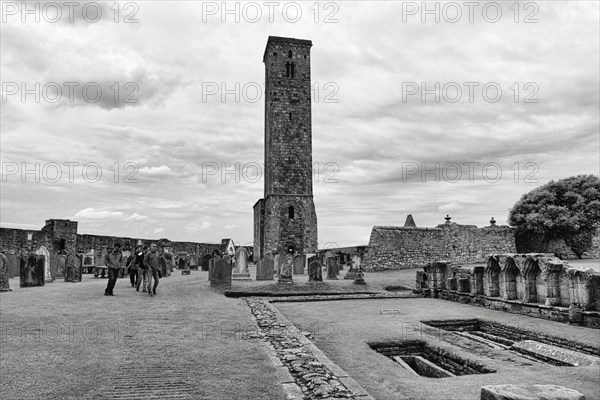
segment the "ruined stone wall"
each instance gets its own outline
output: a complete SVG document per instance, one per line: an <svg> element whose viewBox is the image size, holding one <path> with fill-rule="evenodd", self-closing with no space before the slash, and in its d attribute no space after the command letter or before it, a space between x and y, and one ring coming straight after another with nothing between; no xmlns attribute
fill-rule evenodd
<svg viewBox="0 0 600 400"><path fill-rule="evenodd" d="M514 229L506 226L492 226L481 228L473 226L452 223L440 225L435 228L403 227L392 227L376 226L372 229L368 250L363 261L363 269L373 271L388 269L403 269L420 267L434 259L439 260L450 260L456 263L470 263L485 262L487 257L491 254L516 252L514 236Z"/></svg>
<svg viewBox="0 0 600 400"><path fill-rule="evenodd" d="M103 245L110 248L117 242L124 246L135 247L138 241L141 240L143 245L148 245L153 242L157 244L158 240L152 240L140 238L113 236L109 236L82 234L76 234L76 238L73 244L74 248L80 249L84 252L88 252L93 249L97 254L101 254ZM43 245L49 249L59 250L55 246L56 243L48 242L49 235L43 230L36 231L7 228L0 228L0 250L4 251L21 249L27 241L27 232L33 232L32 241L38 245ZM207 254L211 254L216 249L220 250L221 244L217 243L177 242L168 242L172 247L174 252L184 251L201 256ZM67 233L69 235L73 232L69 229Z"/></svg>
<svg viewBox="0 0 600 400"><path fill-rule="evenodd" d="M33 240L37 241L41 233L40 231L31 231L19 229L5 228L0 228L0 250L16 250L22 248L22 244L27 241L27 232L33 232Z"/></svg>

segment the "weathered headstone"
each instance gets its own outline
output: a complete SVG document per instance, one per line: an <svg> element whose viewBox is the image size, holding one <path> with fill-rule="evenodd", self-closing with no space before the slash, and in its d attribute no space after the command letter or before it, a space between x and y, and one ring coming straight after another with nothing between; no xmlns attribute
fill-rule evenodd
<svg viewBox="0 0 600 400"><path fill-rule="evenodd" d="M82 261L83 255L72 252L66 256L65 274L64 281L67 282L77 283L82 281L83 264Z"/></svg>
<svg viewBox="0 0 600 400"><path fill-rule="evenodd" d="M287 254L279 258L279 274L278 283L293 283L292 275L293 265L293 259L291 254Z"/></svg>
<svg viewBox="0 0 600 400"><path fill-rule="evenodd" d="M49 262L50 274L52 278L52 281L58 279L58 260L60 253L53 250L54 249L49 249ZM60 278L64 278L64 274L63 276Z"/></svg>
<svg viewBox="0 0 600 400"><path fill-rule="evenodd" d="M256 270L256 280L274 280L274 261L272 255L268 254L262 258L258 260Z"/></svg>
<svg viewBox="0 0 600 400"><path fill-rule="evenodd" d="M170 276L171 274L170 264L169 263L165 257L161 255L160 257L159 255L159 266L162 279L163 278Z"/></svg>
<svg viewBox="0 0 600 400"><path fill-rule="evenodd" d="M322 267L320 263L317 258L318 257L311 257L309 260L308 275L309 273L309 282L321 282L323 281L322 274Z"/></svg>
<svg viewBox="0 0 600 400"><path fill-rule="evenodd" d="M239 247L235 253L235 269L233 272L233 279L240 280L250 280L250 274L248 268L248 254L247 250L243 247Z"/></svg>
<svg viewBox="0 0 600 400"><path fill-rule="evenodd" d="M211 277L210 282L211 286L231 285L232 275L232 268L231 264L229 260L227 260L228 256L227 257L217 260L211 272Z"/></svg>
<svg viewBox="0 0 600 400"><path fill-rule="evenodd" d="M40 247L40 248L36 250L35 254L40 255L44 257L44 277L45 283L49 283L54 281L51 275L50 264L50 254L48 250L43 246Z"/></svg>
<svg viewBox="0 0 600 400"><path fill-rule="evenodd" d="M355 278L357 269L359 269L360 265L360 256L353 254L350 258L349 263L350 267L349 270L344 277L344 279L353 279Z"/></svg>
<svg viewBox="0 0 600 400"><path fill-rule="evenodd" d="M210 259L209 272L209 279L208 277L209 282L212 278L211 279L212 274L215 269L216 265L216 263L222 259L220 255L216 254Z"/></svg>
<svg viewBox="0 0 600 400"><path fill-rule="evenodd" d="M67 258L66 254L59 254L57 258L57 263L55 275L56 279L63 279L65 278L66 270L66 262Z"/></svg>
<svg viewBox="0 0 600 400"><path fill-rule="evenodd" d="M14 250L12 250L6 255L8 262L8 268L9 278L19 277L19 271L20 267L19 262L19 258L17 254L16 254Z"/></svg>
<svg viewBox="0 0 600 400"><path fill-rule="evenodd" d="M24 254L21 259L20 264L20 287L45 286L45 257L40 255L32 254Z"/></svg>
<svg viewBox="0 0 600 400"><path fill-rule="evenodd" d="M356 275L353 282L355 284L364 285L365 283L364 279L364 275L361 268L360 270L357 270Z"/></svg>
<svg viewBox="0 0 600 400"><path fill-rule="evenodd" d="M82 267L83 270L87 273L92 273L93 268L95 267L95 260L94 253L88 253L83 256Z"/></svg>
<svg viewBox="0 0 600 400"><path fill-rule="evenodd" d="M198 264L198 259L197 255L192 255L189 257L188 268L191 270L197 270L199 269Z"/></svg>
<svg viewBox="0 0 600 400"><path fill-rule="evenodd" d="M186 257L181 257L180 256L179 261L178 269L181 270L181 274L184 275L189 275L191 274L190 270L190 266L188 265L188 261Z"/></svg>
<svg viewBox="0 0 600 400"><path fill-rule="evenodd" d="M294 256L293 265L293 274L298 274L302 275L304 274L305 256L306 255L301 254Z"/></svg>
<svg viewBox="0 0 600 400"><path fill-rule="evenodd" d="M337 275L339 272L339 261L337 257L328 257L330 258L326 258L327 262L327 279L330 280L338 280Z"/></svg>
<svg viewBox="0 0 600 400"><path fill-rule="evenodd" d="M9 269L8 260L4 253L0 253L0 292L7 292L11 291L9 281Z"/></svg>
<svg viewBox="0 0 600 400"><path fill-rule="evenodd" d="M203 256L201 262L201 270L204 271L209 271L209 266L212 256L208 254L207 254Z"/></svg>

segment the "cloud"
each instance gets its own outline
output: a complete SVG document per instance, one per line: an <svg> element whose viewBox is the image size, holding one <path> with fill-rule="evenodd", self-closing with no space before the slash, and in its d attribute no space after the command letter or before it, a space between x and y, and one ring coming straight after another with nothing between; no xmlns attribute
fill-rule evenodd
<svg viewBox="0 0 600 400"><path fill-rule="evenodd" d="M74 217L80 220L98 221L107 220L113 220L132 221L136 222L146 220L147 216L139 214L135 212L129 215L119 211L99 210L92 207L88 207L90 208L83 209L77 212Z"/></svg>
<svg viewBox="0 0 600 400"><path fill-rule="evenodd" d="M169 167L165 165L161 165L160 167L143 167L139 169L140 174L144 176L155 177L164 177L172 175L173 173Z"/></svg>
<svg viewBox="0 0 600 400"><path fill-rule="evenodd" d="M203 223L191 223L186 226L186 229L191 232L199 231L204 230L211 226L212 224L206 221L201 222Z"/></svg>
<svg viewBox="0 0 600 400"><path fill-rule="evenodd" d="M97 210L92 207L84 209L78 211L75 215L75 219L88 220L114 220L123 218L123 213L119 212L102 210Z"/></svg>
<svg viewBox="0 0 600 400"><path fill-rule="evenodd" d="M402 225L407 214L412 213L419 226L436 226L448 212L457 223L486 225L491 215L502 225L515 201L524 193L551 180L583 173L598 173L599 88L599 2L546 2L539 10L536 24L514 23L512 2L501 3L503 20L493 24L482 21L481 6L475 11L475 23L468 22L468 10L462 6L463 19L455 24L444 21L423 23L419 14L402 23L402 2L340 2L337 23L314 23L314 11L304 4L302 20L292 25L277 15L271 24L264 9L261 23L233 22L232 14L224 24L216 14L209 22L198 24L202 3L184 2L177 9L163 2L146 2L135 16L140 23L113 23L111 3L101 3L103 20L92 25L82 18L80 5L71 24L64 15L59 24L22 22L17 14L2 26L2 82L25 83L28 89L56 82L63 90L61 100L55 103L20 93L9 96L0 111L2 161L20 164L79 162L70 183L68 166L63 168L61 182L36 184L31 174L25 183L20 173L8 176L0 194L2 215L24 226L40 227L47 218L76 218L81 233L115 234L115 220L120 235L138 237L144 232L176 240L218 242L223 234L243 243L253 239L253 204L264 195L264 175L257 183L244 178L244 166L264 163L264 90L259 101L250 102L241 89L248 83L264 84L263 51L269 34L311 39L312 127L312 161L318 171L313 187L320 243L367 244L372 225ZM403 85L412 81L429 89L455 81L463 90L461 99L455 103L443 96L404 96ZM463 167L461 180L454 184L423 174L423 163L429 168L457 163ZM102 167L102 180L92 183L82 177L81 166L93 161ZM495 104L482 97L482 86L493 81L502 87L502 98ZM482 174L482 165L495 162L502 167L502 179L490 184ZM89 83L89 97L98 86L103 95L96 103L85 99L82 90ZM402 163L416 163L420 170L407 177ZM207 164L219 166L216 174L206 177L201 173ZM523 102L533 91L526 84L535 83L537 103ZM478 82L472 103L465 82ZM78 82L71 102L65 82ZM478 162L472 182L465 163ZM526 179L535 171L525 168L528 162L536 164L535 183ZM206 84L215 84L220 92L207 97ZM239 178L221 169L234 170L240 164ZM121 19L133 10L120 8ZM50 216L46 205L54 205Z"/></svg>

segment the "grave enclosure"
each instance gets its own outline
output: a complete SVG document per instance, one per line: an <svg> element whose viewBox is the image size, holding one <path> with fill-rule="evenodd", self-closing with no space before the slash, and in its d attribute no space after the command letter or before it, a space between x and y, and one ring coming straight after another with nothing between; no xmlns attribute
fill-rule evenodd
<svg viewBox="0 0 600 400"><path fill-rule="evenodd" d="M501 254L488 257L487 266L476 266L471 270L443 261L428 263L422 272L416 271L416 291L424 296L439 298L561 322L566 322L600 329L600 274L591 270L583 270L570 267L567 262L547 254Z"/></svg>

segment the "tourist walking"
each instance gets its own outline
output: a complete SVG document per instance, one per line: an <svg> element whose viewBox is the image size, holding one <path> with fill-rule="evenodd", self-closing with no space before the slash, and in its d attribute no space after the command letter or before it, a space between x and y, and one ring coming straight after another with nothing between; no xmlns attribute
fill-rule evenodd
<svg viewBox="0 0 600 400"><path fill-rule="evenodd" d="M160 264L159 259L160 255L157 253L157 249L156 244L152 244L150 248L150 252L145 255L144 260L144 264L148 267L147 274L147 291L150 296L156 295L156 288L159 282L159 276ZM151 284L154 279L154 285Z"/></svg>
<svg viewBox="0 0 600 400"><path fill-rule="evenodd" d="M137 287L138 267L136 256L137 252L141 252L141 246L136 247L136 251L131 254L128 258L127 263L127 268L130 278L131 287Z"/></svg>
<svg viewBox="0 0 600 400"><path fill-rule="evenodd" d="M108 283L104 295L107 296L113 296L113 290L115 286L121 266L122 253L121 252L121 245L117 243L114 246L112 251L106 254L104 261L106 266L108 267Z"/></svg>
<svg viewBox="0 0 600 400"><path fill-rule="evenodd" d="M136 291L140 291L139 290L141 284L144 293L148 289L146 288L147 284L147 267L144 262L145 254L149 252L149 247L145 246L142 251L140 246L138 251L136 249L135 257L135 261L138 267L138 273L136 287Z"/></svg>

